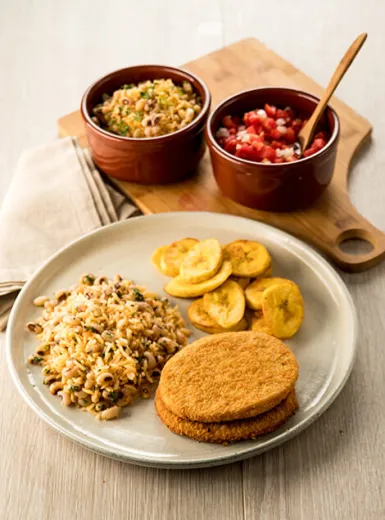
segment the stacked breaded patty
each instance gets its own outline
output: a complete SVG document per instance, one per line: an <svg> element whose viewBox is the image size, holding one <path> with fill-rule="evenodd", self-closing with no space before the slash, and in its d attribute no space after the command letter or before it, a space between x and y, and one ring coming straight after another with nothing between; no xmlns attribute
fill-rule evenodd
<svg viewBox="0 0 385 520"><path fill-rule="evenodd" d="M175 355L166 365L162 372L155 400L155 404L159 417L170 430L179 435L184 435L200 441L222 443L250 439L275 430L299 408L295 393L295 386L298 376L298 363L293 353L282 341L262 332L247 331L223 333L205 337L191 344Z"/></svg>

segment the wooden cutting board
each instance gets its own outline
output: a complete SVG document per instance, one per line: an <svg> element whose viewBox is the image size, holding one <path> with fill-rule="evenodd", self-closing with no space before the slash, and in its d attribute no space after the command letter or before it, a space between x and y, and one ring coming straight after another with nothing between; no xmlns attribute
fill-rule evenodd
<svg viewBox="0 0 385 520"><path fill-rule="evenodd" d="M144 214L174 211L208 211L238 215L262 221L280 228L316 246L343 270L357 272L368 269L385 257L385 235L360 215L350 201L347 189L347 179L352 158L371 132L371 124L338 99L334 98L331 103L339 115L341 122L341 134L333 180L325 193L313 207L305 211L289 213L278 213L258 211L243 207L223 197L214 181L208 152L204 157L196 175L180 183L164 186L143 186L130 183L113 181L134 201ZM206 82L211 92L214 106L227 97L239 91L260 86L278 85L298 88L319 95L322 89L311 79L255 39L246 39L202 57L185 65L184 68L196 74ZM84 126L78 110L58 120L59 136L77 136L83 146L87 145ZM370 252L362 254L349 254L340 248L340 243L352 239L368 241L374 247Z"/></svg>

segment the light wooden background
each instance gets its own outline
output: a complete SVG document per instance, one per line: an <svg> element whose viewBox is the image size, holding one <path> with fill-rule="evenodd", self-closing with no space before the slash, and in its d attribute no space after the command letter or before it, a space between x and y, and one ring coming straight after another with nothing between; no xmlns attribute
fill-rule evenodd
<svg viewBox="0 0 385 520"><path fill-rule="evenodd" d="M0 335L0 520L84 520L112 518L116 520L186 520L210 519L233 520L380 520L385 518L385 349L384 345L385 263L367 273L343 276L351 291L358 309L360 328L358 357L351 377L337 401L318 421L296 439L269 453L245 462L219 468L186 472L146 469L118 463L93 454L67 440L51 430L29 410L17 393L8 373L3 348L4 336ZM57 117L77 108L82 92L91 81L110 70L130 64L149 62L179 64L246 36L255 36L324 85L339 57L358 33L368 30L369 40L337 94L374 124L374 137L352 172L351 192L358 209L378 227L385 229L385 87L384 32L385 2L378 0L291 0L198 0L187 2L172 0L137 2L130 0L68 0L61 2L46 0L0 0L0 203L5 194L19 155L24 148L55 138Z"/></svg>

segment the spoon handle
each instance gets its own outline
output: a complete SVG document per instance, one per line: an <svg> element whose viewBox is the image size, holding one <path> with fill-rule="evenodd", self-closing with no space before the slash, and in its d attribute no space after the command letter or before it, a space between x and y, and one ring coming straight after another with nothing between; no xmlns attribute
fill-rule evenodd
<svg viewBox="0 0 385 520"><path fill-rule="evenodd" d="M331 97L364 43L367 37L367 33L361 33L351 45L341 60L336 69L316 108L313 113L308 122L301 131L298 137L301 147L302 153L306 150L324 110Z"/></svg>

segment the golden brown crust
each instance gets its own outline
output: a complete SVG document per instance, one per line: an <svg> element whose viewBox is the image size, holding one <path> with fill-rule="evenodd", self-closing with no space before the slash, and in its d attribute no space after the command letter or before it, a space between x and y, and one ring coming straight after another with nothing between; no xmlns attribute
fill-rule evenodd
<svg viewBox="0 0 385 520"><path fill-rule="evenodd" d="M228 422L220 423L209 423L195 422L180 418L168 410L161 398L158 390L155 397L155 404L158 415L162 421L170 430L179 435L186 436L199 441L218 443L226 443L255 438L261 435L274 431L280 426L295 412L298 407L295 391L290 392L288 396L279 404L271 410L255 417Z"/></svg>
<svg viewBox="0 0 385 520"><path fill-rule="evenodd" d="M176 415L193 421L210 422L231 421L255 416L267 411L279 404L294 388L298 375L298 363L293 353L282 341L260 332L247 331L243 332L230 332L204 337L187 346L168 361L162 372L159 387L160 396L169 410Z"/></svg>

